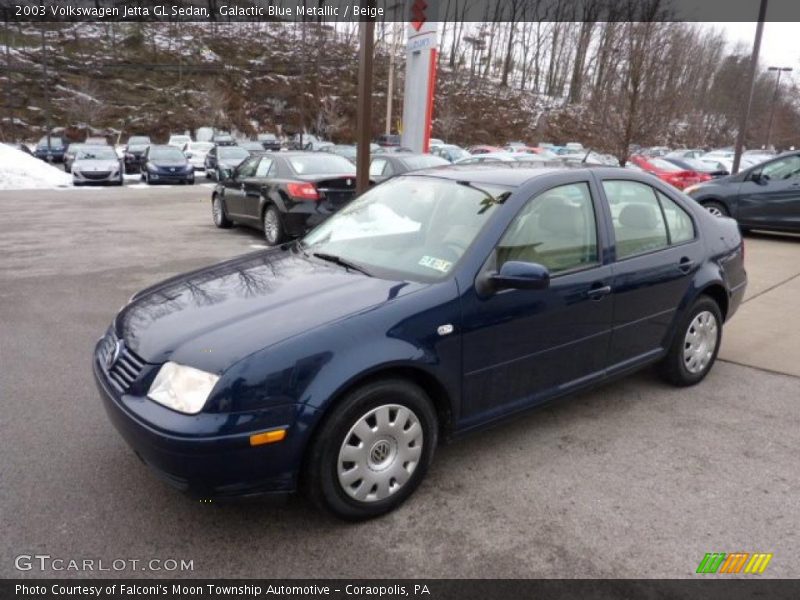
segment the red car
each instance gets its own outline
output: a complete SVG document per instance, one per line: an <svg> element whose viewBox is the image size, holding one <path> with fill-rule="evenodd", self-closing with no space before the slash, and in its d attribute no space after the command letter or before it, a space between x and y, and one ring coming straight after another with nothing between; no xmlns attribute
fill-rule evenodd
<svg viewBox="0 0 800 600"><path fill-rule="evenodd" d="M707 181L711 179L710 175L706 173L701 173L696 171L683 169L672 163L664 159L656 157L646 157L639 155L634 155L629 159L633 164L681 190L691 185Z"/></svg>

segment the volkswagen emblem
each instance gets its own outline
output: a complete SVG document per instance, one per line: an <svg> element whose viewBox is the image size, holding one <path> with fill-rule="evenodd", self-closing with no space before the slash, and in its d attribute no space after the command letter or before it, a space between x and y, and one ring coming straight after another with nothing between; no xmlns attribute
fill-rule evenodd
<svg viewBox="0 0 800 600"><path fill-rule="evenodd" d="M346 185L349 186L353 185L352 184L352 180L348 178L346 181Z"/></svg>
<svg viewBox="0 0 800 600"><path fill-rule="evenodd" d="M381 440L376 444L373 447L371 451L371 459L373 463L378 464L384 462L389 455L391 450L389 443L385 440Z"/></svg>
<svg viewBox="0 0 800 600"><path fill-rule="evenodd" d="M170 168L171 173L172 172L175 172L176 169L173 167L174 168Z"/></svg>
<svg viewBox="0 0 800 600"><path fill-rule="evenodd" d="M122 349L122 340L117 340L106 356L105 365L107 370L110 370L114 365L118 359Z"/></svg>

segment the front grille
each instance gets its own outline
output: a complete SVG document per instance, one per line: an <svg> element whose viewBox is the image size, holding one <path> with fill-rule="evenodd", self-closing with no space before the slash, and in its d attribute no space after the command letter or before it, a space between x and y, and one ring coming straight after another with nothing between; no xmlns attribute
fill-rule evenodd
<svg viewBox="0 0 800 600"><path fill-rule="evenodd" d="M95 180L102 180L108 178L110 175L110 171L80 171L81 175L86 179Z"/></svg>
<svg viewBox="0 0 800 600"><path fill-rule="evenodd" d="M124 342L120 342L113 331L107 334L100 349L98 358L106 371L112 385L121 393L126 393L139 376L145 365L145 361L125 346ZM113 358L116 353L116 359Z"/></svg>

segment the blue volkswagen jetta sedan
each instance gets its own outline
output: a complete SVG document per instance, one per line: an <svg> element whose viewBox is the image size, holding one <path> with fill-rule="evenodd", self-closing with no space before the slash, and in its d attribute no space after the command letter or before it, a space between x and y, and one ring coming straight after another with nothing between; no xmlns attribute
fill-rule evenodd
<svg viewBox="0 0 800 600"><path fill-rule="evenodd" d="M735 221L712 216L690 198L650 176L616 168L509 169L453 166L406 175L372 188L299 241L177 276L134 295L96 347L93 364L98 387L112 422L143 461L172 485L203 498L304 491L319 505L346 519L362 519L385 513L403 502L423 480L438 442L489 424L545 402L655 363L665 379L679 386L697 384L710 371L719 349L723 324L738 308L745 290L744 247Z"/></svg>

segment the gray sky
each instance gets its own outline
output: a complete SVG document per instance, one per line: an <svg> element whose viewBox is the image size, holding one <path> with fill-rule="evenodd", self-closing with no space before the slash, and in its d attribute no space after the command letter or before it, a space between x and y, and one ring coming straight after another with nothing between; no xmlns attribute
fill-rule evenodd
<svg viewBox="0 0 800 600"><path fill-rule="evenodd" d="M800 22L765 22L760 54L761 65L768 66L793 67L794 71L792 75L795 81L800 81ZM731 45L742 40L751 51L755 35L756 23L752 22L722 22L708 24L712 27L724 29Z"/></svg>

